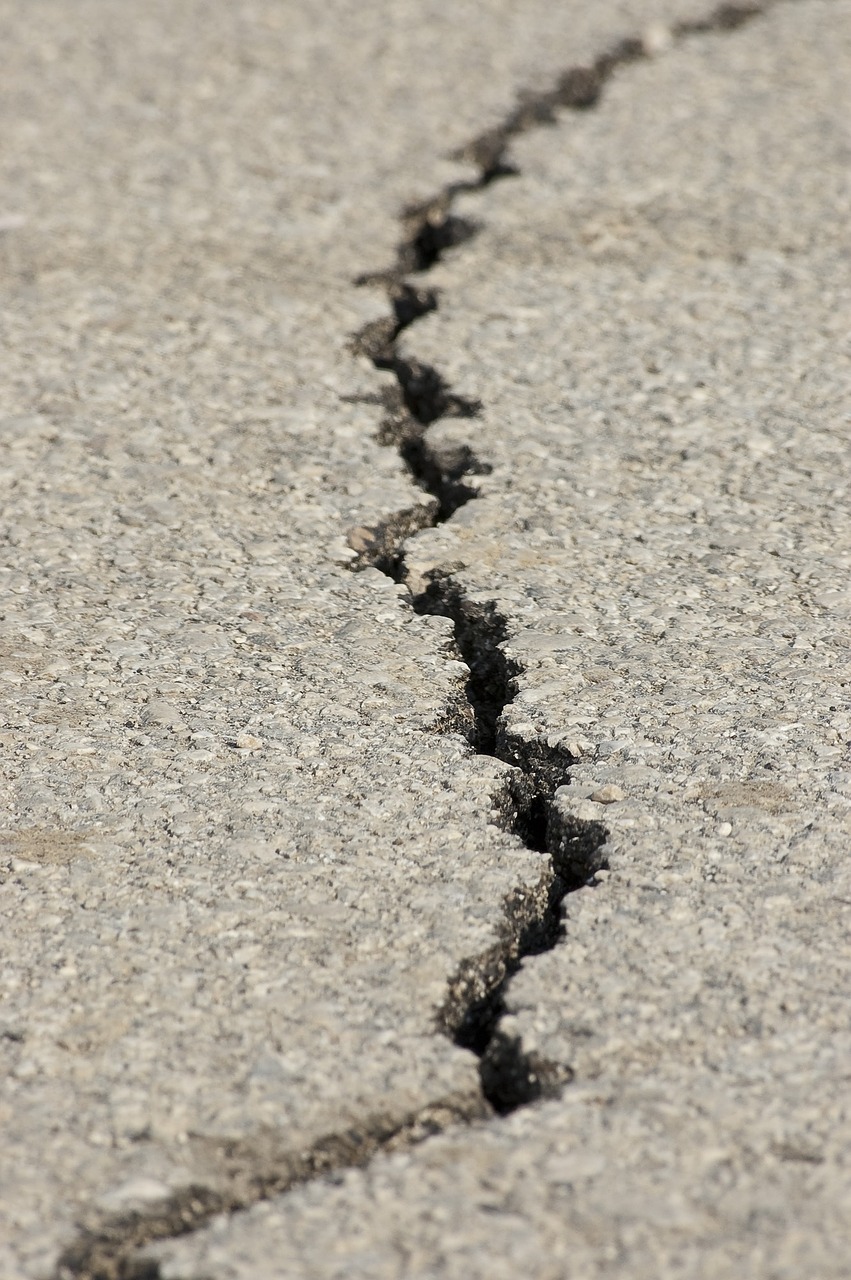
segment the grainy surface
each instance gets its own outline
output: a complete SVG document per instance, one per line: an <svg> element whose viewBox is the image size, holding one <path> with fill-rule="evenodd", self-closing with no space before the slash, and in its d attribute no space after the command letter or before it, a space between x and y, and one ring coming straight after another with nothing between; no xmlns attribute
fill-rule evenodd
<svg viewBox="0 0 851 1280"><path fill-rule="evenodd" d="M334 5L235 3L2 3L0 273L3 307L0 665L4 710L0 852L3 929L0 1275L43 1280L83 1225L157 1208L189 1185L238 1200L321 1138L401 1123L424 1110L468 1119L484 1112L474 1058L435 1032L434 1014L459 963L495 941L508 891L537 884L543 863L490 821L504 768L440 729L461 703L465 678L446 621L413 615L405 591L374 570L351 575L345 532L403 510L414 527L432 512L393 452L374 443L380 377L347 349L351 332L387 309L380 292L353 288L353 276L392 260L400 205L468 172L445 155L502 117L516 94L656 23L705 12L701 3ZM578 1075L562 1102L452 1135L227 1220L162 1254L168 1277L488 1275L641 1274L837 1275L847 1176L844 881L847 569L847 218L849 6L805 2L725 39L708 38L617 76L597 111L515 144L523 176L469 201L483 234L434 272L442 307L403 340L486 407L474 443L494 468L478 500L408 546L411 581L447 564L470 596L496 600L525 673L506 722L518 739L579 744L564 808L610 826L610 877L571 899L566 943L526 965L509 990L509 1028ZM465 439L469 422L434 428Z"/></svg>
<svg viewBox="0 0 851 1280"><path fill-rule="evenodd" d="M525 669L505 724L515 739L565 744L578 761L558 801L573 814L606 822L610 870L599 885L568 898L563 943L526 963L510 985L504 1030L576 1074L561 1100L454 1133L326 1185L312 1185L163 1252L167 1280L305 1277L781 1277L846 1275L851 1239L851 1117L848 1109L849 843L849 447L851 274L848 251L851 6L840 2L785 5L733 37L707 36L617 75L596 111L513 145L523 176L458 205L487 226L431 273L442 306L403 335L402 354L437 366L455 392L484 401L475 450L495 467L474 499L445 524L407 542L407 572L414 588L447 570L468 600L493 600L508 623L508 650ZM444 443L471 439L469 423L452 421L432 429Z"/></svg>

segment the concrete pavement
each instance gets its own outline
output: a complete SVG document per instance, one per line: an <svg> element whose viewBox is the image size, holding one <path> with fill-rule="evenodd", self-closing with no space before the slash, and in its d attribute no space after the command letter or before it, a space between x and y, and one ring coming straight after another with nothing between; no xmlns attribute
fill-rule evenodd
<svg viewBox="0 0 851 1280"><path fill-rule="evenodd" d="M165 1277L840 1274L847 1206L847 522L848 93L851 11L841 0L800 0L732 31L674 37L700 4L501 9L294 12L274 5L124 7L47 5L35 39L27 9L6 6L17 75L8 80L5 231L6 469L4 908L4 1269L10 1276L131 1275L147 1242L197 1229L148 1253ZM545 84L643 32L642 58L610 75L596 108L511 139L520 177L457 195L451 211L482 230L410 281L439 291L439 306L393 338L383 374L348 349L352 333L387 315L383 291L352 284L395 256L398 208L477 175L445 154L496 127L521 84ZM413 401L417 375L431 368L480 415L471 420ZM450 514L450 480L479 493ZM494 1118L535 1095L561 1096ZM356 550L380 565L352 574Z"/></svg>

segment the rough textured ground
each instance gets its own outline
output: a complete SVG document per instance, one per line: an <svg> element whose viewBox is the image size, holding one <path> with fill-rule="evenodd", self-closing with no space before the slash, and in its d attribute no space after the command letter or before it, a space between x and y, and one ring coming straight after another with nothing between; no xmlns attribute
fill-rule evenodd
<svg viewBox="0 0 851 1280"><path fill-rule="evenodd" d="M132 1274L135 1245L197 1225L198 1232L155 1249L162 1280L263 1276L841 1276L851 1212L847 1102L849 533L847 505L851 8L844 0L799 0L731 31L677 36L676 23L710 11L695 3L367 8L342 4L322 15L269 3L164 6L55 3L4 6L2 275L4 550L0 675L5 684L2 851L4 972L0 1272L11 1277ZM510 142L520 176L457 195L451 210L482 229L435 264L398 260L416 288L438 288L438 307L397 335L385 374L349 350L352 333L387 314L382 290L353 282L395 260L401 205L478 176L446 153L503 122L521 85L544 85L642 33L641 60L609 74L599 103ZM552 883L577 841L605 828L607 869L566 901L564 938L526 961L502 994L484 963L500 1043L568 1085L558 1099L494 1118L473 1057L438 1029L466 962L520 945L505 928L553 910ZM480 413L470 420L421 403L417 449L401 448L433 493L414 486L371 399L429 367ZM450 514L445 478L471 445L474 498ZM517 826L518 769L536 793L550 832ZM412 1142L418 1146L275 1197L286 1185ZM477 753L453 627L477 684ZM448 228L440 201L418 225ZM380 566L352 573L355 550Z"/></svg>

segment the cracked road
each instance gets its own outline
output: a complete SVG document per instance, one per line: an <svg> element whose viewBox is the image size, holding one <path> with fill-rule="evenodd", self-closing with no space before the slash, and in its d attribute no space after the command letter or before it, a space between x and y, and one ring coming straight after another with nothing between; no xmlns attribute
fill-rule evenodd
<svg viewBox="0 0 851 1280"><path fill-rule="evenodd" d="M360 7L341 0L319 14L280 0L4 2L0 264L3 292L0 674L3 693L0 1275L15 1280L239 1280L296 1277L844 1277L851 1248L851 1118L849 1114L849 537L851 4L838 0L723 6L687 2Z"/></svg>

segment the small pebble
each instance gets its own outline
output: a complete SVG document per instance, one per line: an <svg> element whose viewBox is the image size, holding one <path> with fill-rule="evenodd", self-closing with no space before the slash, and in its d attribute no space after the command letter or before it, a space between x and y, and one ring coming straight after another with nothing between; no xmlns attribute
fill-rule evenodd
<svg viewBox="0 0 851 1280"><path fill-rule="evenodd" d="M622 788L614 784L610 784L602 787L595 791L589 798L594 802L600 804L611 804L625 799L625 793Z"/></svg>
<svg viewBox="0 0 851 1280"><path fill-rule="evenodd" d="M672 46L674 42L673 32L665 24L658 22L649 25L643 33L642 42L644 52L647 57L658 56L668 51Z"/></svg>

